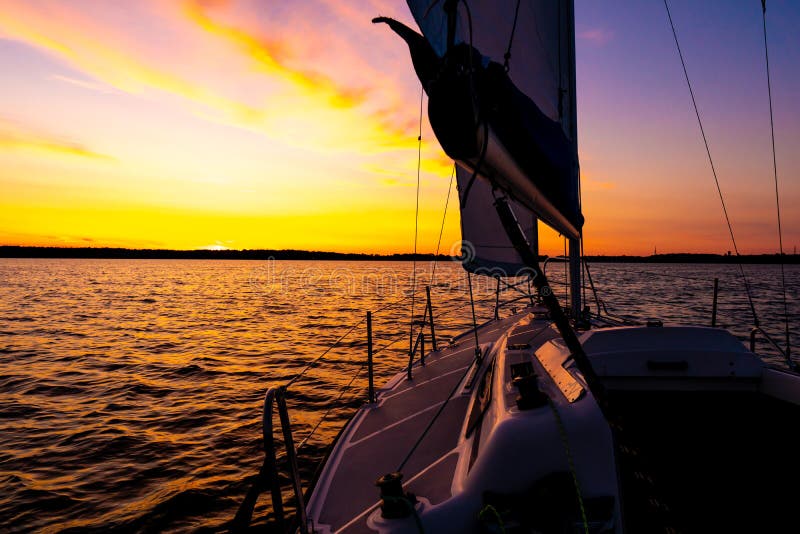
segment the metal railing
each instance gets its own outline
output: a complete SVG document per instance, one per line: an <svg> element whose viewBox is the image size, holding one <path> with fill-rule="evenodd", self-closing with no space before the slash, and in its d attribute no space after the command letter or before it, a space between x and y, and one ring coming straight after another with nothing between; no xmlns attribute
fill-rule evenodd
<svg viewBox="0 0 800 534"><path fill-rule="evenodd" d="M275 446L273 422L273 412L276 404L282 429L286 457L289 469L289 476L293 488L297 511L298 529L301 534L308 534L308 522L295 449L288 412L284 387L269 388L265 396L262 419L262 427L264 458L260 471L235 516L232 531L242 531L248 528L259 495L269 487L275 520L280 531L286 531L283 503Z"/></svg>
<svg viewBox="0 0 800 534"><path fill-rule="evenodd" d="M367 311L366 317L367 327L367 350L368 354L367 358L368 376L368 402L373 404L377 400L375 396L374 385L373 353L372 315L372 311Z"/></svg>
<svg viewBox="0 0 800 534"><path fill-rule="evenodd" d="M753 327L750 333L750 351L755 353L756 343L759 334L777 351L785 361L790 370L798 371L798 366L792 359L789 350L785 350L765 331L760 327Z"/></svg>
<svg viewBox="0 0 800 534"><path fill-rule="evenodd" d="M751 329L749 339L749 351L756 354L756 345L759 337L763 338L772 349L782 358L789 369L795 371L800 371L800 367L791 357L791 350L788 345L785 349L760 326L756 326ZM713 290L711 308L711 318L710 323L712 328L718 327L719 303L719 277L713 278ZM598 309L605 313L605 317L598 313L597 318L601 319L610 318L614 320L628 321L623 318L616 316L610 314L603 299L599 299L591 279L590 271L588 269L588 263L584 262L589 278L592 291L595 293L595 298ZM677 275L648 271L644 271L643 274L673 278L677 278L698 281L708 281L712 279L703 279L703 278L681 275ZM557 284L562 282L550 282Z"/></svg>
<svg viewBox="0 0 800 534"><path fill-rule="evenodd" d="M605 300L599 298L598 293L594 284L588 262L583 261L583 263L590 286L582 286L582 288L591 290L594 298L597 310L596 315L599 319L604 315L613 321L628 324L636 324L636 322L611 313L608 310ZM713 291L711 317L711 327L717 327L719 286L719 277L713 278ZM642 274L672 278L677 278L698 281L706 281L706 279L695 277L653 272L651 271L643 271ZM551 284L560 285L566 283L558 281L551 281ZM557 260L562 259L557 256Z"/></svg>
<svg viewBox="0 0 800 534"><path fill-rule="evenodd" d="M417 335L413 344L409 348L409 357L407 367L407 380L413 380L412 370L414 359L418 350L420 355L419 360L421 365L425 366L425 327L430 325L430 333L432 345L432 352L438 351L436 338L432 304L431 300L430 287L426 285L426 305L422 320L412 322L413 325L421 327ZM370 368L370 374L372 373Z"/></svg>

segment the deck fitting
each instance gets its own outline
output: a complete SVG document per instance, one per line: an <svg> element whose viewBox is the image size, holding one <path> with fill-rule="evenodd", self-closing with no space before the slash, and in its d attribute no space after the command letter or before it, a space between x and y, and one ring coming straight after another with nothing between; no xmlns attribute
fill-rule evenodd
<svg viewBox="0 0 800 534"><path fill-rule="evenodd" d="M384 475L377 480L375 485L380 488L381 506L381 516L386 519L399 519L407 517L411 515L417 501L414 494L404 492L402 484L403 473L399 472L393 472Z"/></svg>

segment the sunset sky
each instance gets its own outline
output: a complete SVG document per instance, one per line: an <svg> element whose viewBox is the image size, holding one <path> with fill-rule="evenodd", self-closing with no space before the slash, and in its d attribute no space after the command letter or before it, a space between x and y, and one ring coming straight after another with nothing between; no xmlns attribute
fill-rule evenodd
<svg viewBox="0 0 800 534"><path fill-rule="evenodd" d="M0 244L153 248L286 248L385 253L411 251L413 242L420 89L403 43L384 27L369 23L378 13L412 23L403 0L342 1L204 0L0 0ZM579 137L587 254L642 254L676 252L725 252L731 245L662 1L576 1ZM670 1L722 187L742 253L773 253L778 248L760 0ZM800 239L800 2L769 0L767 13L785 249L790 253ZM451 167L426 124L423 130L420 251L435 250ZM455 201L448 215L442 252L460 237ZM561 251L561 240L550 232L545 239L545 252Z"/></svg>

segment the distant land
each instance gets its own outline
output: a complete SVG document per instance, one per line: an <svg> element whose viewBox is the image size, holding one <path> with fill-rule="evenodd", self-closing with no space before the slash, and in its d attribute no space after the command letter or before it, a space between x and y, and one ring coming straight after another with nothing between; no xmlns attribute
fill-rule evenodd
<svg viewBox="0 0 800 534"><path fill-rule="evenodd" d="M265 260L269 259L284 260L383 261L434 261L449 261L455 259L447 255L421 254L402 253L385 255L381 254L345 253L318 251L254 249L236 250L188 250L142 249L84 247L48 247L0 246L0 258L83 258L106 259L184 259ZM598 263L696 263L733 264L739 262L749 264L776 264L781 262L781 257L777 254L747 255L738 256L713 254L676 253L645 256L616 255L612 256L593 255L585 257L587 261ZM784 254L782 258L784 264L800 264L800 255L792 255Z"/></svg>
<svg viewBox="0 0 800 534"><path fill-rule="evenodd" d="M83 258L106 259L184 259L265 260L269 259L284 260L330 260L353 261L410 261L415 259L413 253L383 255L379 254L345 253L318 251L255 249L233 250L212 250L202 249L194 250L138 249L95 247L46 247L0 246L0 258ZM436 259L443 261L450 261L451 257L447 255L417 254L416 259L420 261L432 261Z"/></svg>

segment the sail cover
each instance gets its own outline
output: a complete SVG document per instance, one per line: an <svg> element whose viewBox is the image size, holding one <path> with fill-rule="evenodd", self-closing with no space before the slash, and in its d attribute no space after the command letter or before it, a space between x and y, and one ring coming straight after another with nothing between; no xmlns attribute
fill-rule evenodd
<svg viewBox="0 0 800 534"><path fill-rule="evenodd" d="M583 221L579 206L574 83L574 25L572 0L533 1L511 0L408 0L409 6L424 36L382 17L375 22L386 22L408 43L416 72L429 96L429 115L432 126L442 147L466 172L459 174L460 180L475 174L494 187L506 192L517 205L516 213L521 221L533 214L567 237L578 238ZM471 229L496 218L490 195L482 195L491 187L479 188L478 181L469 188L469 196L461 194L464 240L470 240ZM498 234L505 234L498 225ZM461 183L462 192L468 184Z"/></svg>
<svg viewBox="0 0 800 534"><path fill-rule="evenodd" d="M497 215L492 207L493 199L490 185L483 181L473 183L468 202L463 206L461 220L462 241L461 246L461 260L464 268L472 273L495 277L507 277L526 276L530 274L530 270L521 259L508 238ZM528 209L516 202L511 201L512 207L523 231L534 252L538 256L538 227L536 217ZM472 173L463 168L458 167L456 176L460 192L464 190L471 177Z"/></svg>

